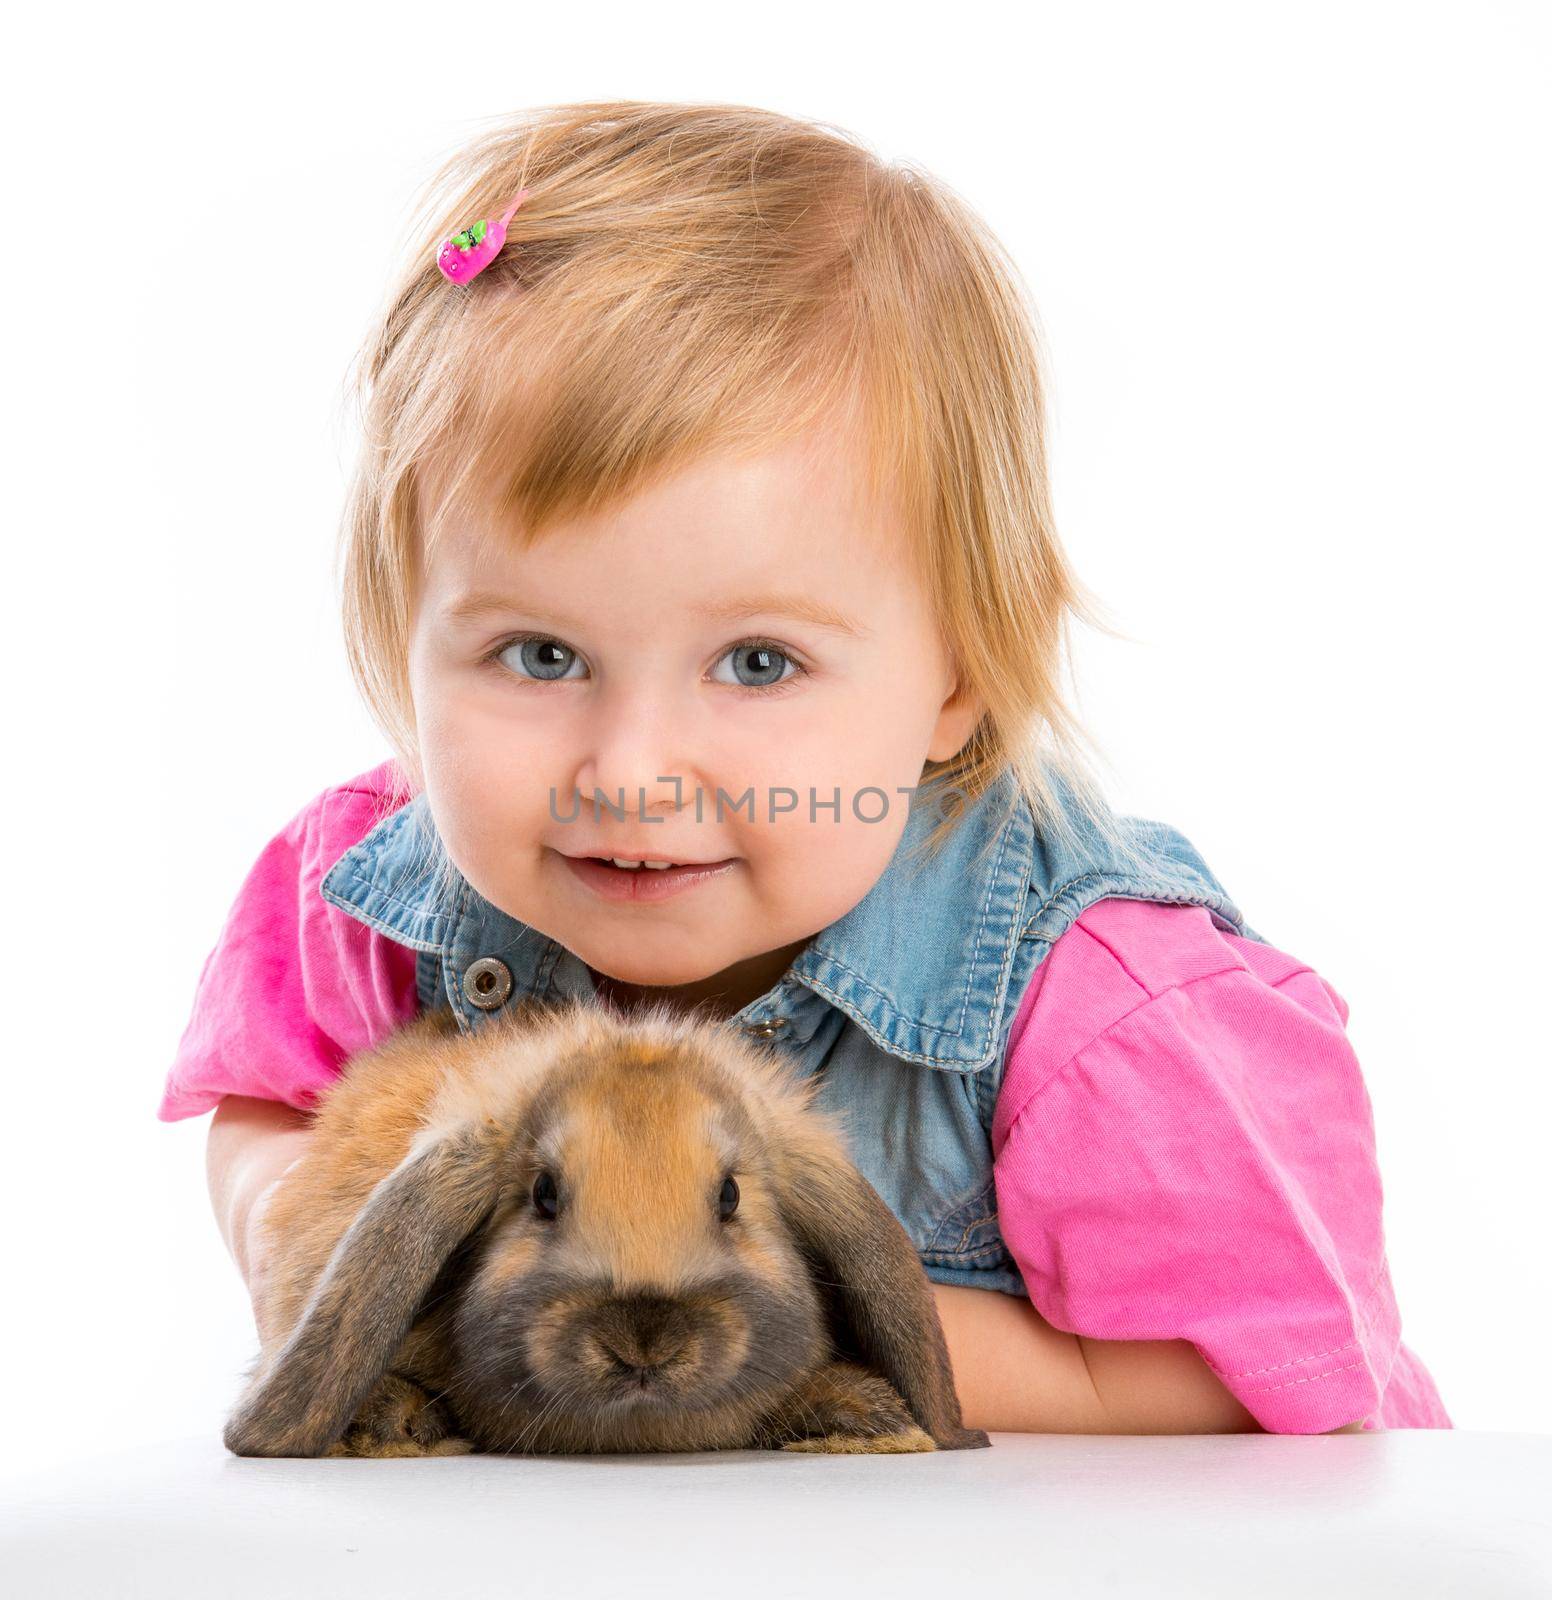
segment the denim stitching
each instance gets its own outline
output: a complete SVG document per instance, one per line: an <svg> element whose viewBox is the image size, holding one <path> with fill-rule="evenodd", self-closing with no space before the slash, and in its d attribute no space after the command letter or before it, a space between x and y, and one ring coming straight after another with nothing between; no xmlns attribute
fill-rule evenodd
<svg viewBox="0 0 1552 1600"><path fill-rule="evenodd" d="M345 876L349 886L361 892L375 896L388 905L426 923L439 925L447 919L444 912L428 912L400 899L382 887L374 879L365 877L358 861ZM324 899L350 913L364 913L362 907L354 902L343 899L339 890L331 890L325 881L340 863L336 862L320 879L320 892ZM356 846L341 857L340 862L360 847ZM439 943L446 935L438 934ZM403 932L396 928L388 932Z"/></svg>
<svg viewBox="0 0 1552 1600"><path fill-rule="evenodd" d="M981 949L991 901L999 888L1003 875L1003 860L1007 853L1014 830L1011 825L1004 828L1000 841L996 864L990 879L977 924L974 948L977 955ZM960 1027L953 1029L932 1027L918 1018L909 1019L914 1025L938 1034L958 1037L962 1031L962 1024L974 986L974 967L977 957L972 955L972 971L963 988L959 1011ZM891 996L866 980L846 963L825 951L820 950L825 959L851 976L859 987L878 997L894 1012L895 1006ZM1005 955L1003 970L1007 967Z"/></svg>
<svg viewBox="0 0 1552 1600"><path fill-rule="evenodd" d="M374 880L365 880L358 871L351 875L352 884L379 898L388 905L406 913L409 917L429 923L440 923L446 919L446 912L430 912L398 897L382 887Z"/></svg>
<svg viewBox="0 0 1552 1600"><path fill-rule="evenodd" d="M817 977L811 976L801 980L854 1018L869 1036L883 1049L898 1058L932 1066L941 1066L960 1071L980 1071L990 1064L990 1058L978 1067L967 1065L963 1058L928 1054L899 1047L878 1036L873 1030L873 1025L856 1016L836 992ZM1006 972L1007 960L1005 956L1002 971ZM926 1024L917 1023L920 1028ZM928 1029L933 1032L945 1031Z"/></svg>
<svg viewBox="0 0 1552 1600"><path fill-rule="evenodd" d="M995 1210L982 1217L971 1221L965 1228L961 1235L957 1249L963 1251L972 1232L988 1223L998 1225L998 1214Z"/></svg>
<svg viewBox="0 0 1552 1600"><path fill-rule="evenodd" d="M965 1250L971 1233L989 1222L996 1225L998 1221L998 1212L994 1205L990 1211L982 1212L980 1208L995 1191L995 1178L988 1178L980 1184L967 1200L952 1208L932 1230L928 1248L940 1254L956 1257L966 1254L981 1253L1000 1244L1000 1231L991 1245L976 1246L974 1252ZM964 1225L956 1244L939 1244L939 1235L956 1224L956 1218L966 1213L973 1213Z"/></svg>
<svg viewBox="0 0 1552 1600"><path fill-rule="evenodd" d="M976 1249L957 1253L930 1248L921 1249L917 1252L925 1262L947 1266L958 1266L973 1263L980 1260L1001 1259L1006 1255L1005 1245L999 1241Z"/></svg>
<svg viewBox="0 0 1552 1600"><path fill-rule="evenodd" d="M452 984L453 996L456 1002L455 1008L461 1031L467 1033L472 1031L473 1024L464 1013L467 1001L462 985L463 972L459 970L455 962L449 960L443 963ZM453 919L455 927L463 927L468 898L472 888L463 880L458 888ZM448 954L453 954L450 947Z"/></svg>
<svg viewBox="0 0 1552 1600"><path fill-rule="evenodd" d="M1180 894L1168 898L1146 888L1143 880L1128 876L1117 876L1106 872L1096 871L1080 875L1054 889L1039 909L1024 926L1021 936L1046 937L1035 933L1035 926L1072 889L1092 881L1109 880L1131 893L1126 896L1173 904L1183 903L1217 909L1228 902L1226 896L1210 893L1203 894L1182 884ZM1243 926L1242 919L1228 918L1238 928Z"/></svg>
<svg viewBox="0 0 1552 1600"><path fill-rule="evenodd" d="M966 1068L962 1059L900 1049L874 1036L871 1029L864 1023L864 1030L879 1043L881 1047L900 1058L934 1066L947 1065L963 1070L980 1071L992 1063L990 1057L978 1067ZM1006 976L1018 941L1011 931L1018 926L1016 918L1010 926L1010 936L1004 946L998 973L997 988L1003 993L1006 1004ZM836 993L816 977L807 977L801 980L822 994L843 1010L848 1009ZM933 1032L942 1033L942 1029L928 1029ZM915 1026L927 1027L918 1021ZM966 984L967 997L970 985Z"/></svg>
<svg viewBox="0 0 1552 1600"><path fill-rule="evenodd" d="M340 898L337 891L330 891L326 886L320 886L320 894L325 901L349 915L375 929L394 942L431 953L439 951L444 941L443 935L427 940L418 939L401 928L387 922L358 903ZM439 924L443 918L441 913L415 913ZM399 905L391 897L384 895L390 904Z"/></svg>
<svg viewBox="0 0 1552 1600"><path fill-rule="evenodd" d="M375 877L368 878L362 869L367 858L364 839L343 853L320 878L320 892L325 900L350 913L360 913L363 920L369 920L359 905L339 898L339 891L330 892L325 881L346 859L355 858L346 876L351 888L376 896L387 905L436 927L437 943L445 942L446 934L440 927L448 915L442 912L429 912L393 894L378 884ZM367 837L377 836L373 841L375 850L392 843L411 819L410 805L406 804L391 812L370 830ZM374 920L373 925L391 936L403 932Z"/></svg>

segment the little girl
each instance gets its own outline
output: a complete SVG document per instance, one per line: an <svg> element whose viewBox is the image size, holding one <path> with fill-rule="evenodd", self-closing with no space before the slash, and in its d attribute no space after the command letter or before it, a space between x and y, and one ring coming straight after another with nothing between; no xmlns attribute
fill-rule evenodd
<svg viewBox="0 0 1552 1600"><path fill-rule="evenodd" d="M1117 816L1104 804L1062 689L1070 619L1098 616L1066 564L1050 511L1037 337L1014 270L962 200L920 171L886 164L839 131L744 107L617 102L546 108L482 136L435 175L409 262L362 354L363 443L345 519L345 621L353 672L395 755L308 801L260 854L206 963L158 1114L169 1121L214 1109L208 1167L220 1224L251 1290L265 1269L250 1245L264 1198L307 1139L308 1111L348 1057L432 1005L471 1031L525 997L581 995L623 1010L664 999L772 1043L845 1119L855 1161L906 1227L934 1284L968 1426L1062 1432L1344 1431L1452 1425L1426 1370L1404 1343L1387 1267L1370 1104L1333 987L1254 931L1192 844L1169 825Z"/></svg>

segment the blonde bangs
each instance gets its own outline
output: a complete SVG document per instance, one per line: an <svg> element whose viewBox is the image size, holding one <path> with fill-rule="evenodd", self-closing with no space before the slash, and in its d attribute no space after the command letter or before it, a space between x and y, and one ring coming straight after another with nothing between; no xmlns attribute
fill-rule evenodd
<svg viewBox="0 0 1552 1600"><path fill-rule="evenodd" d="M567 263L546 280L473 303L453 338L458 379L445 406L447 424L430 443L430 456L452 468L436 472L437 498L427 503L424 533L432 551L437 527L466 504L479 504L520 549L569 519L593 515L710 453L759 453L810 427L822 414L837 419L859 387L858 361L817 317L834 318L827 304L801 321L792 307L763 322L710 271L704 281L654 282L654 262L632 255L596 265Z"/></svg>

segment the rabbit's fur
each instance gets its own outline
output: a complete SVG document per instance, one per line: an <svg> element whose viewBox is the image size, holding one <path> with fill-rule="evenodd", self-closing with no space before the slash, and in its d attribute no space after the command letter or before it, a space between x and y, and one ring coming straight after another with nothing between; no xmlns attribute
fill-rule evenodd
<svg viewBox="0 0 1552 1600"><path fill-rule="evenodd" d="M320 1101L306 1153L279 1183L259 1224L271 1254L257 1318L267 1337L222 1437L236 1455L284 1456L693 1450L748 1447L877 1452L985 1447L986 1433L964 1427L932 1290L905 1230L847 1157L841 1127L811 1104L814 1083L794 1077L770 1050L657 1005L628 1020L593 1003L525 1004L465 1036L446 1009L425 1012L376 1048L354 1057ZM729 1175L737 1185L736 1206L724 1216Z"/></svg>

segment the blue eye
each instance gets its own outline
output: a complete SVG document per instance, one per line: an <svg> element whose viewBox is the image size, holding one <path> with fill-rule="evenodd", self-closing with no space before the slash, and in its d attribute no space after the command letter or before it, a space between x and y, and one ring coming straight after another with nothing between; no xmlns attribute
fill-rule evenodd
<svg viewBox="0 0 1552 1600"><path fill-rule="evenodd" d="M772 687L789 680L783 669L790 666L794 676L802 670L783 650L772 644L756 641L735 646L721 661L733 661L737 684L742 687L763 688ZM724 682L729 681L718 677L715 681Z"/></svg>
<svg viewBox="0 0 1552 1600"><path fill-rule="evenodd" d="M571 676L584 675L570 670L573 666L581 667L581 658L568 647L556 640L542 636L529 636L504 645L494 658L514 673L541 681L555 681Z"/></svg>

